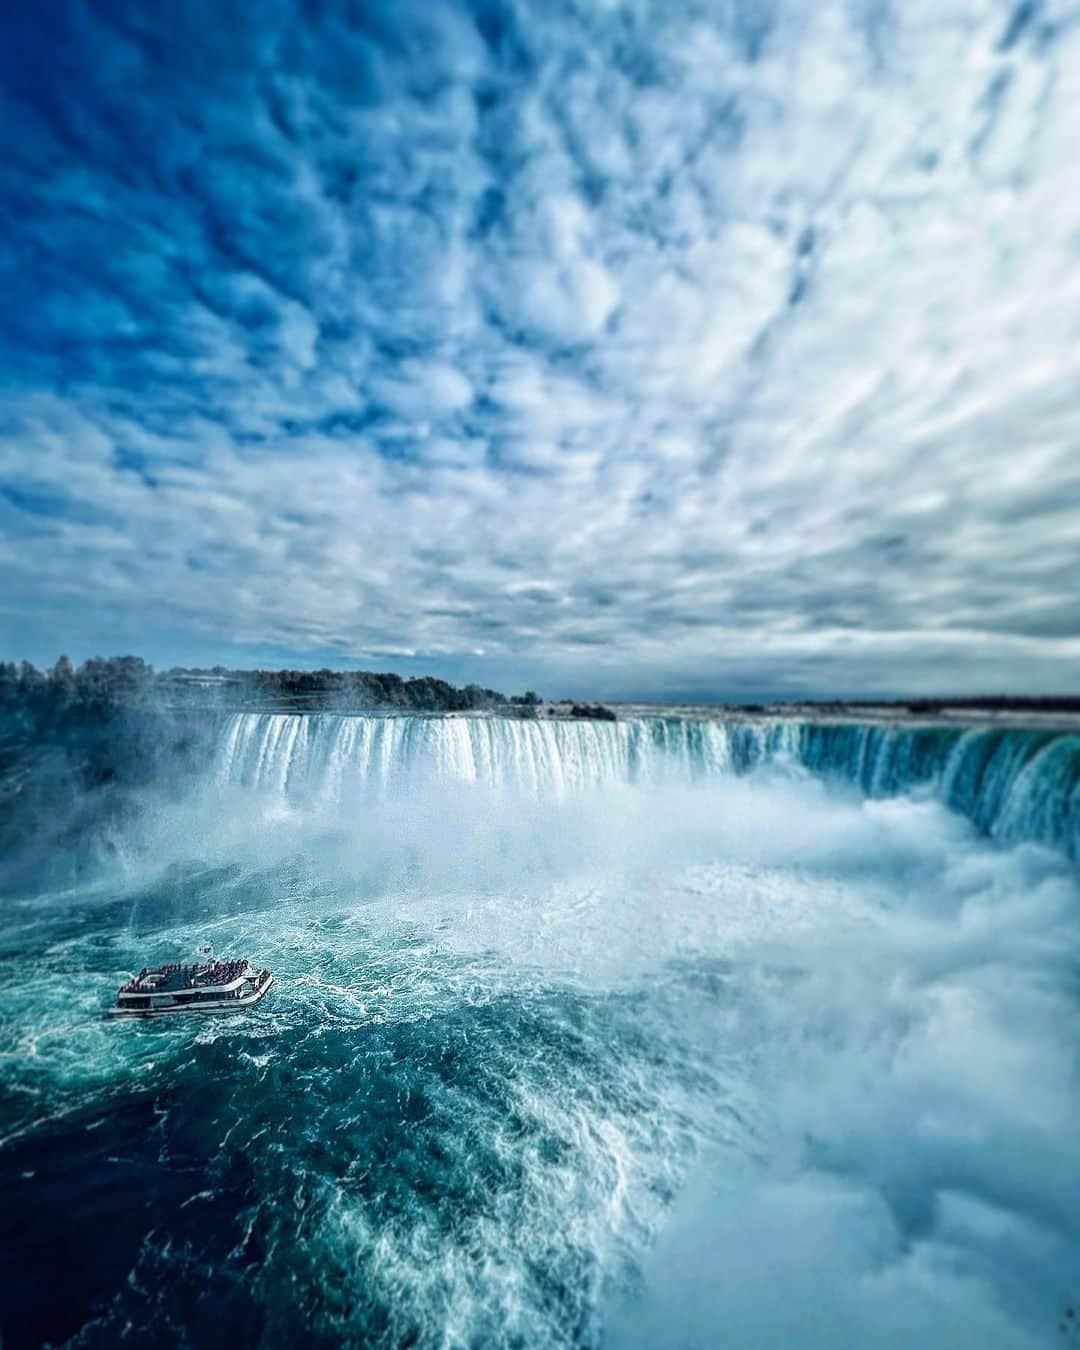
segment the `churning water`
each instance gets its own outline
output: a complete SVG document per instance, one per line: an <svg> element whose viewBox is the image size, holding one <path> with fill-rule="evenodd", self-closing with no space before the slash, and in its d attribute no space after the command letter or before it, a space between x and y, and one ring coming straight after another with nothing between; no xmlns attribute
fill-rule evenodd
<svg viewBox="0 0 1080 1350"><path fill-rule="evenodd" d="M43 1343L497 1346L1048 1346L1079 1343L1080 1221L1078 894L1080 740L1063 734L645 718L612 724L479 718L251 716L230 719L205 778L184 802L152 801L118 833L95 886L6 902L0 935L0 1329L5 1347ZM190 956L204 943L269 964L280 983L252 1013L216 1021L107 1025L100 1016L124 974L145 962Z"/></svg>

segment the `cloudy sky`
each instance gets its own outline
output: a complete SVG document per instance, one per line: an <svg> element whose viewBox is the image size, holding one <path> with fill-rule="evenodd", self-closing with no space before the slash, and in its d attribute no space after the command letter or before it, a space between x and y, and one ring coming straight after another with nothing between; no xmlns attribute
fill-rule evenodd
<svg viewBox="0 0 1080 1350"><path fill-rule="evenodd" d="M1080 4L1072 0L159 0L5 5L0 23L0 579L0 655L40 660L133 650L158 663L358 665L617 698L1078 688L1080 630Z"/></svg>

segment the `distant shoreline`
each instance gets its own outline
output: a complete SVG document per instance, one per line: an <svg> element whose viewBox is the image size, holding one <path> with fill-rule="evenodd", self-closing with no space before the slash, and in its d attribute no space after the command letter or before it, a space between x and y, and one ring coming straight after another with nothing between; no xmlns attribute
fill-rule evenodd
<svg viewBox="0 0 1080 1350"><path fill-rule="evenodd" d="M59 721L132 713L226 714L233 713L373 715L496 716L527 719L615 721L629 717L689 717L705 720L786 720L907 725L1080 729L1080 695L1033 696L912 697L905 699L795 699L786 701L718 703L545 699L532 690L513 696L473 684L460 688L433 676L403 678L391 672L312 670L236 670L223 667L155 670L137 657L92 658L77 668L63 656L50 671L39 671L29 664L0 663L0 711L24 733Z"/></svg>
<svg viewBox="0 0 1080 1350"><path fill-rule="evenodd" d="M799 702L753 705L614 703L608 705L620 716L676 715L703 719L752 721L769 720L916 726L956 726L1080 730L1080 706L1072 707L1067 702L1054 706L1018 703L1009 707L988 707L981 704L951 700L928 708L902 703L840 702Z"/></svg>

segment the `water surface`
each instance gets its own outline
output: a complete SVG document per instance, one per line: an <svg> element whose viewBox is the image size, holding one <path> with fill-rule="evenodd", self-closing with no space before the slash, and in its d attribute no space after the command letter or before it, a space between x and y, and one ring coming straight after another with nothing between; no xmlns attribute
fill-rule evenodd
<svg viewBox="0 0 1080 1350"><path fill-rule="evenodd" d="M1067 1345L1080 1248L1075 741L1043 732L922 732L656 721L558 725L492 720L241 716L225 725L214 764L184 803L154 801L117 831L98 875L78 889L5 901L0 938L0 1321L5 1345L208 1344L522 1345ZM204 943L270 965L279 983L256 1010L227 1018L109 1025L101 1016L122 977L145 962L191 957Z"/></svg>

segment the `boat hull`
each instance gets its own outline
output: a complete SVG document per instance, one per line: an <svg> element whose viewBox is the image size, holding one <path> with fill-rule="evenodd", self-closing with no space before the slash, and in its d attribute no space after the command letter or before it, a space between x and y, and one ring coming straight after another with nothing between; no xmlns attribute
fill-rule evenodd
<svg viewBox="0 0 1080 1350"><path fill-rule="evenodd" d="M179 1016L194 1013L213 1016L244 1011L252 1007L262 999L274 983L274 976L270 973L265 980L250 994L238 999L196 1002L192 1001L177 1005L153 1008L130 1008L115 1006L107 1009L106 1017L116 1019L146 1019Z"/></svg>

